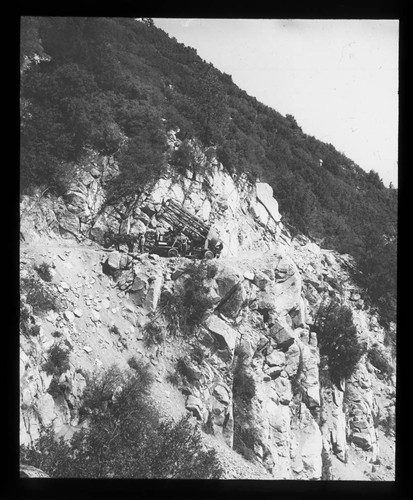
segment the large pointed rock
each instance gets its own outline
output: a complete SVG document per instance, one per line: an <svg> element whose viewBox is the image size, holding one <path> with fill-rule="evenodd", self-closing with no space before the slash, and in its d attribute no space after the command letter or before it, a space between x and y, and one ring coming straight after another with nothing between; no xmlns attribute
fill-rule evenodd
<svg viewBox="0 0 413 500"><path fill-rule="evenodd" d="M231 354L234 351L238 334L233 328L224 321L216 316L212 315L206 320L205 324L206 328L213 334L220 344L221 348L226 348Z"/></svg>

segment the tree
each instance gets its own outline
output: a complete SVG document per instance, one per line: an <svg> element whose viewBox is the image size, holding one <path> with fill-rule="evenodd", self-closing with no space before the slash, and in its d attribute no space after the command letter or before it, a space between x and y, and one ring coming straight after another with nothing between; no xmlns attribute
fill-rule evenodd
<svg viewBox="0 0 413 500"><path fill-rule="evenodd" d="M35 56L44 57L46 56L39 33L39 19L32 16L21 16L20 33L20 65L22 69L25 58L32 60Z"/></svg>
<svg viewBox="0 0 413 500"><path fill-rule="evenodd" d="M350 376L361 357L363 351L358 339L357 330L353 322L352 311L348 307L339 305L338 303L331 301L328 303L323 303L318 310L313 329L317 334L320 350L320 354L328 356L328 363L330 371L332 377L338 382L340 378Z"/></svg>
<svg viewBox="0 0 413 500"><path fill-rule="evenodd" d="M223 135L229 118L224 87L218 77L215 69L210 65L206 71L200 74L197 81L196 100L198 107L198 120L200 124L200 139L207 145L219 143L223 140Z"/></svg>

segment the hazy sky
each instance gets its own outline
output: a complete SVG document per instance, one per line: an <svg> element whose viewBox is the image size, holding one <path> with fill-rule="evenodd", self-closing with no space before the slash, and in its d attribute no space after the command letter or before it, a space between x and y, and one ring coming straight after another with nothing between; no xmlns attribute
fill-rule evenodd
<svg viewBox="0 0 413 500"><path fill-rule="evenodd" d="M231 75L234 82L249 94L283 114L292 114L304 132L332 145L364 169L377 171L387 186L390 181L397 187L398 128L398 20L283 20L231 19L154 19L155 24L182 43L195 48L199 56L222 71Z"/></svg>

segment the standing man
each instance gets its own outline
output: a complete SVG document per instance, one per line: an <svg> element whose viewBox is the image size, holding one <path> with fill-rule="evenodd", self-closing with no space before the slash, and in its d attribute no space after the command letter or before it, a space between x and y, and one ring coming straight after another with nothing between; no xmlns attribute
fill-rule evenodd
<svg viewBox="0 0 413 500"><path fill-rule="evenodd" d="M138 220L135 227L135 228L137 232L138 252L143 253L146 239L146 233L147 229L145 224L140 220Z"/></svg>

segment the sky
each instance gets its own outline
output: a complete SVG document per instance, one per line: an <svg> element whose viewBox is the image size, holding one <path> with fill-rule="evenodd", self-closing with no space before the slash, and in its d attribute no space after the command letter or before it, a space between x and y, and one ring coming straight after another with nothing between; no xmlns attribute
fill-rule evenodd
<svg viewBox="0 0 413 500"><path fill-rule="evenodd" d="M398 168L398 49L399 25L397 20L358 20L194 19L154 18L155 25L185 45L195 48L199 56L223 72L231 75L235 84L260 101L284 115L292 114L304 132L332 145L366 171L376 170L386 186L391 182L397 188Z"/></svg>

